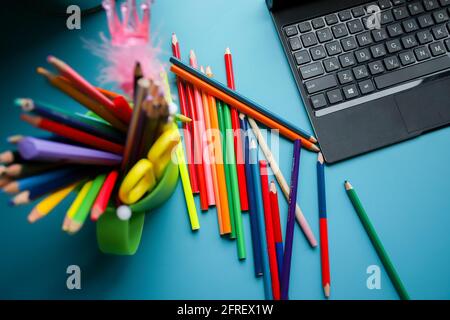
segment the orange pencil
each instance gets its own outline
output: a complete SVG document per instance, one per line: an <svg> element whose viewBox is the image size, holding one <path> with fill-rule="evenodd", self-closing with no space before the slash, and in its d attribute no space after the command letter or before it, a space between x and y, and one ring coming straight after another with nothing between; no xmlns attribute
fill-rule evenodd
<svg viewBox="0 0 450 320"><path fill-rule="evenodd" d="M238 176L241 210L245 211L249 211L248 199L247 186L243 153L243 149L241 132L239 116L237 111L235 108L231 108L230 113L231 111L232 126L234 133L234 145L236 161L236 165ZM229 48L227 48L224 57L226 69L227 84L230 89L235 90L234 74L232 62L232 58L231 53Z"/></svg>
<svg viewBox="0 0 450 320"><path fill-rule="evenodd" d="M97 221L100 216L104 213L106 209L118 177L118 171L114 170L109 173L104 182L91 209L91 220Z"/></svg>
<svg viewBox="0 0 450 320"><path fill-rule="evenodd" d="M237 110L258 121L270 128L274 129L278 129L281 135L293 141L300 140L302 145L312 151L318 152L319 148L315 144L299 135L292 130L252 108L248 105L240 101L228 94L218 89L196 76L176 65L172 63L171 67L171 71L184 80L204 91L208 94L213 96L223 101L229 105L237 109Z"/></svg>

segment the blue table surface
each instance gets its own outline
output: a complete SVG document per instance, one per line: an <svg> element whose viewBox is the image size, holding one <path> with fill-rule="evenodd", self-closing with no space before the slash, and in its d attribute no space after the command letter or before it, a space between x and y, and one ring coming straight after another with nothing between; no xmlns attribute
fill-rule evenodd
<svg viewBox="0 0 450 320"><path fill-rule="evenodd" d="M27 224L26 217L32 206L9 207L7 195L0 194L1 217L0 238L3 244L0 256L0 299L38 298L56 299L264 299L262 278L254 278L248 213L243 216L248 259L238 262L235 242L219 237L215 208L200 214L201 229L194 234L190 229L180 182L173 196L163 206L147 215L140 247L135 256L112 256L101 254L97 248L94 223L88 222L77 235L69 236L60 230L68 199L49 216L34 225ZM413 299L450 299L450 195L450 128L445 128L403 143L334 165L326 168L326 183L332 288L331 299L397 299L397 295L344 191L343 182L348 178L356 188L369 216L405 285ZM171 53L170 36L175 31L180 41L183 59L187 59L188 49L195 49L200 64L211 65L217 79L225 81L223 54L227 45L232 49L236 82L239 91L308 131L312 130L266 6L263 0L168 1L157 0L152 9L151 29L154 41L162 46L161 60L167 63ZM0 121L1 149L9 149L5 139L11 133L36 133L40 132L19 121L19 112L12 102L15 97L26 96L43 100L75 110L83 110L80 106L52 88L33 71L35 67L46 64L45 58L50 53L68 62L89 80L95 81L101 61L85 49L82 39L99 40L99 32L107 32L105 14L101 12L82 19L81 30L65 30L65 17L24 19L9 41L14 50L1 62ZM321 284L320 250L310 248L298 226L295 227L290 293L291 299L323 299ZM298 200L317 237L319 236L316 170L316 154L304 151L301 158ZM281 169L289 181L290 175L292 144L281 138L279 162ZM66 286L66 267L74 264L81 267L81 290L68 290ZM369 265L381 266L381 289L369 290L366 284ZM280 196L281 221L284 235L287 213L287 202Z"/></svg>

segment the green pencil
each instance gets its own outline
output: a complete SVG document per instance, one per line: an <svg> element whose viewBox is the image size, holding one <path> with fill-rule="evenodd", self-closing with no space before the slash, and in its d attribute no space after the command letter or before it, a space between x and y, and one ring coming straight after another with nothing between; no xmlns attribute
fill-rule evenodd
<svg viewBox="0 0 450 320"><path fill-rule="evenodd" d="M226 153L227 155L226 146L225 121L224 120L224 108L223 103L219 100L217 100L217 112L220 131L223 138L222 145L222 149L223 156L226 185L228 196L228 203L230 218L231 229L230 238L235 240L236 236L236 229L235 227L233 197L231 184L230 169L229 163L226 159Z"/></svg>
<svg viewBox="0 0 450 320"><path fill-rule="evenodd" d="M243 224L242 220L240 199L238 178L235 158L234 145L234 132L232 128L231 119L231 115L229 107L225 104L223 104L224 108L224 119L226 135L226 161L229 167L231 186L233 197L233 205L234 221L236 229L237 244L238 254L239 259L246 259L246 254L245 241L243 229Z"/></svg>
<svg viewBox="0 0 450 320"><path fill-rule="evenodd" d="M106 178L106 174L101 174L96 177L93 181L91 186L88 191L82 203L75 214L69 228L69 233L74 233L78 231L82 226L85 221L98 194Z"/></svg>
<svg viewBox="0 0 450 320"><path fill-rule="evenodd" d="M345 186L346 192L351 201L353 206L359 217L378 255L384 266L386 271L392 282L399 296L403 300L410 300L409 296L398 274L395 269L393 264L389 257L376 232L366 213L358 196L352 186L348 181L345 181Z"/></svg>

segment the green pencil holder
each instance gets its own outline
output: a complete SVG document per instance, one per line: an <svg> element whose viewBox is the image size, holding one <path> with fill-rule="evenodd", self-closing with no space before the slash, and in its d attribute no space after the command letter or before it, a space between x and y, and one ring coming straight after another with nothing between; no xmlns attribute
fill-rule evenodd
<svg viewBox="0 0 450 320"><path fill-rule="evenodd" d="M146 214L150 213L151 210L158 207L167 200L172 195L177 183L179 174L178 167L173 161L170 161L162 177L155 188L151 192L138 202L129 207L132 211L132 215L130 219L125 221L118 218L116 214L116 208L110 206L96 223L96 228L98 247L103 253L121 255L133 255L138 249L142 234Z"/></svg>

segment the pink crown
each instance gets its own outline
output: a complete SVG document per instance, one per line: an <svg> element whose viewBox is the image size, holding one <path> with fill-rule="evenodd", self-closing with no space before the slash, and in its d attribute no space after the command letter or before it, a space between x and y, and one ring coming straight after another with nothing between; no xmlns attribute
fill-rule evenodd
<svg viewBox="0 0 450 320"><path fill-rule="evenodd" d="M147 43L149 39L150 7L152 0L143 0L140 6L142 13L142 20L139 19L139 14L137 9L136 0L128 0L122 3L120 7L122 21L120 21L116 8L116 0L103 0L102 5L106 12L108 25L111 36L111 44L119 46L124 46L143 45Z"/></svg>

